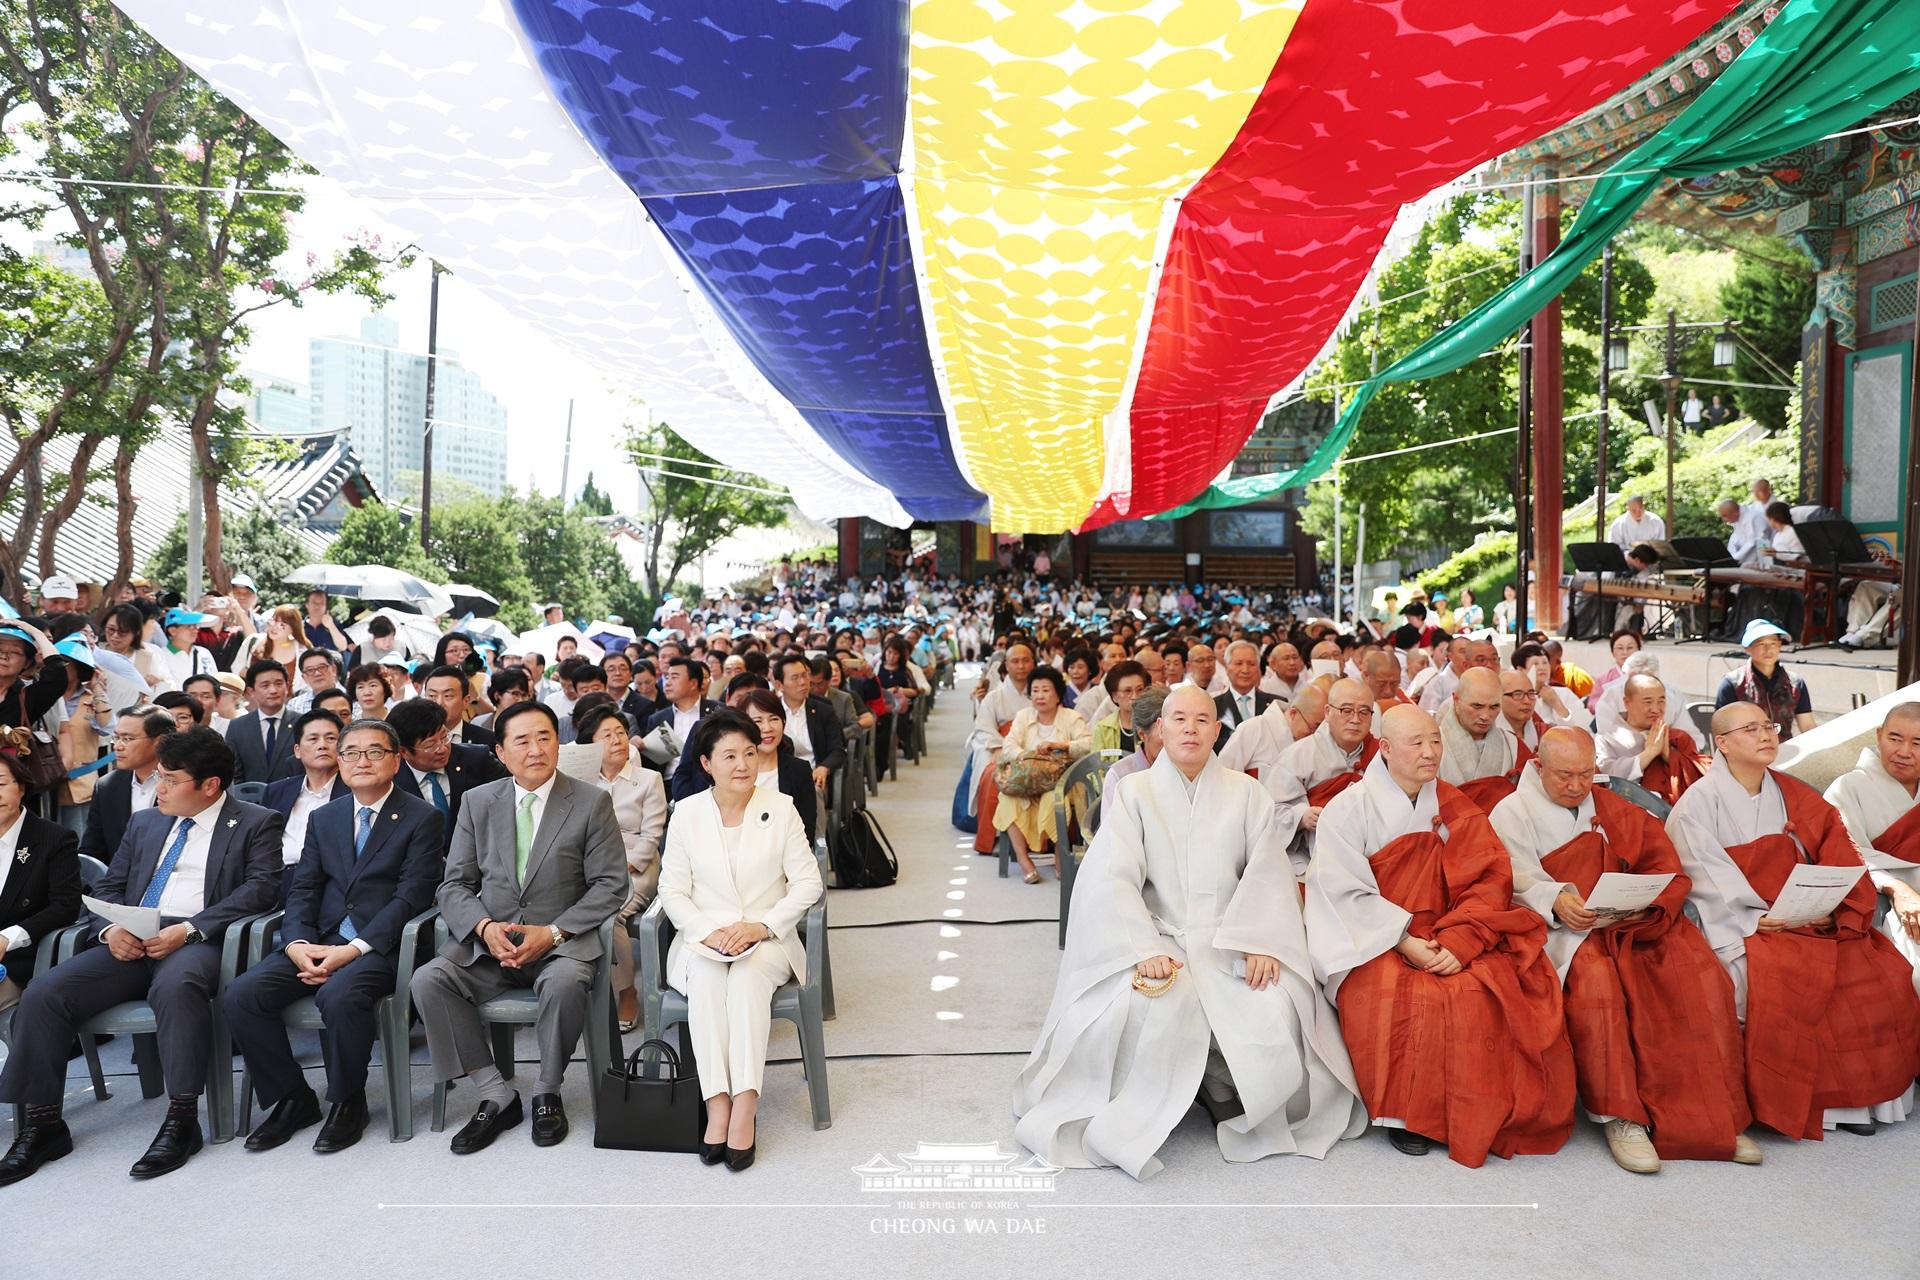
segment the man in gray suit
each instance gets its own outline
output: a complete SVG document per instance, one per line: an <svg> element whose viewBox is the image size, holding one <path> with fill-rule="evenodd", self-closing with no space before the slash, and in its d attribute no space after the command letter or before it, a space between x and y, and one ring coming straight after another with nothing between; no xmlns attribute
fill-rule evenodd
<svg viewBox="0 0 1920 1280"><path fill-rule="evenodd" d="M559 1093L565 1069L585 1025L594 965L602 954L597 929L624 904L628 890L625 849L609 793L558 775L559 718L542 702L512 704L496 716L497 754L512 776L467 792L458 814L438 903L453 942L414 975L410 990L427 1032L433 1067L443 1081L466 1075L479 1094L478 1108L450 1145L456 1155L477 1152L524 1118L518 1094L507 1085L492 1056L477 1006L513 988L533 987L540 1005L535 1029L541 1059L532 1102L535 1145L552 1146L565 1138L568 1128Z"/></svg>

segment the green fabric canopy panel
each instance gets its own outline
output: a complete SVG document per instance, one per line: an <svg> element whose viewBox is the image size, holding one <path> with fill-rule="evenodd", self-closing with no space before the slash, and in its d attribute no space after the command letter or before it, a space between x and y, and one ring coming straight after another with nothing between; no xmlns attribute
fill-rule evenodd
<svg viewBox="0 0 1920 1280"><path fill-rule="evenodd" d="M1527 274L1358 388L1333 430L1305 462L1292 470L1218 482L1193 501L1153 518L1170 520L1197 510L1241 506L1305 483L1327 472L1347 447L1368 404L1382 386L1453 372L1494 347L1562 293L1665 180L1707 175L1771 159L1847 128L1920 88L1920 0L1790 0L1772 24L1673 122L1622 158L1599 180L1560 247Z"/></svg>

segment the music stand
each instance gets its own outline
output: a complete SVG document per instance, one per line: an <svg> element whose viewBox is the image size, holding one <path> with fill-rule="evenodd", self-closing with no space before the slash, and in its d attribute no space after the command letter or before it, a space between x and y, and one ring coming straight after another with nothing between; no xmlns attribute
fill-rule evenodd
<svg viewBox="0 0 1920 1280"><path fill-rule="evenodd" d="M1827 635L1831 638L1839 632L1839 601L1842 564L1867 564L1873 559L1855 524L1843 518L1809 520L1792 526L1800 537L1808 562L1826 566L1832 576L1827 597Z"/></svg>
<svg viewBox="0 0 1920 1280"><path fill-rule="evenodd" d="M1696 639L1710 640L1712 621L1711 575L1714 568L1734 568L1736 564L1723 538L1704 536L1674 538L1670 545L1675 554L1687 567L1700 569L1702 576L1702 618L1700 632Z"/></svg>
<svg viewBox="0 0 1920 1280"><path fill-rule="evenodd" d="M1648 539L1641 544L1649 547L1655 551L1659 557L1657 568L1662 571L1692 567L1688 561L1676 550L1673 543L1664 539Z"/></svg>
<svg viewBox="0 0 1920 1280"><path fill-rule="evenodd" d="M1610 542L1568 543L1566 550L1575 571L1580 573L1629 575L1633 572L1625 558L1625 554L1617 544Z"/></svg>

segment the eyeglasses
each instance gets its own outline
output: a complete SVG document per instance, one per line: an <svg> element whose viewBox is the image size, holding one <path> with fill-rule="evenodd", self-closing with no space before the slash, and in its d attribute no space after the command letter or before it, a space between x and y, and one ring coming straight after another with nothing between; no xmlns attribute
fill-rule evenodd
<svg viewBox="0 0 1920 1280"><path fill-rule="evenodd" d="M1336 714L1346 718L1358 718L1370 715L1373 709L1370 704L1343 705L1339 704L1328 704L1329 713Z"/></svg>
<svg viewBox="0 0 1920 1280"><path fill-rule="evenodd" d="M352 763L364 760L370 763L379 763L398 753L388 749L375 747L342 750L337 753L339 761Z"/></svg>
<svg viewBox="0 0 1920 1280"><path fill-rule="evenodd" d="M1536 690L1528 689L1527 690L1509 691L1503 694L1503 698L1510 698L1522 700L1536 700L1539 696Z"/></svg>
<svg viewBox="0 0 1920 1280"><path fill-rule="evenodd" d="M1771 721L1761 721L1718 733L1715 737L1731 737L1743 734L1753 734L1771 737L1778 736L1780 730L1778 725Z"/></svg>

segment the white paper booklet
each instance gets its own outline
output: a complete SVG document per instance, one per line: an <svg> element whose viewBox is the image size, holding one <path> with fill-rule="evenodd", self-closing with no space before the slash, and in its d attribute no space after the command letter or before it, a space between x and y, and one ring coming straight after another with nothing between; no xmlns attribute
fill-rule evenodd
<svg viewBox="0 0 1920 1280"><path fill-rule="evenodd" d="M151 938L161 931L160 913L157 907L129 906L107 902L84 894L82 900L85 907L113 925L118 925L142 940Z"/></svg>
<svg viewBox="0 0 1920 1280"><path fill-rule="evenodd" d="M1813 923L1828 916L1847 896L1867 870L1865 866L1833 866L1802 864L1795 867L1767 914L1775 919L1797 926Z"/></svg>
<svg viewBox="0 0 1920 1280"><path fill-rule="evenodd" d="M1648 907L1663 893L1674 878L1674 874L1641 874L1606 872L1599 877L1591 893L1586 896L1586 906L1604 918L1628 915Z"/></svg>

